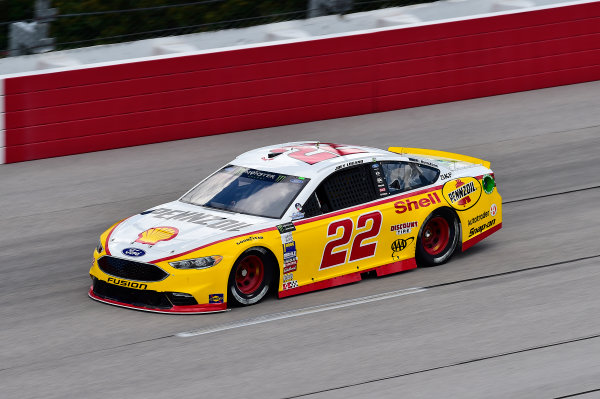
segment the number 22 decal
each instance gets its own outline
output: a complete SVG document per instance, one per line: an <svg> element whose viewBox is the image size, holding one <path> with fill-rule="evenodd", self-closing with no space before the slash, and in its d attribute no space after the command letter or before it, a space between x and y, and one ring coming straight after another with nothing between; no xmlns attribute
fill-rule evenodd
<svg viewBox="0 0 600 399"><path fill-rule="evenodd" d="M368 243L363 245L364 241L377 236L380 232L382 221L382 214L378 211L373 211L359 216L357 220L356 229L359 233L355 236L350 250L350 254L348 262L351 262L371 257L375 255L377 242ZM339 228L342 230L342 236L326 243L321 262L320 269L323 269L344 264L347 257L347 249L336 251L337 248L347 245L351 241L354 224L351 219L341 219L330 223L327 232L329 238L338 235ZM370 227L367 226L370 219L372 222Z"/></svg>

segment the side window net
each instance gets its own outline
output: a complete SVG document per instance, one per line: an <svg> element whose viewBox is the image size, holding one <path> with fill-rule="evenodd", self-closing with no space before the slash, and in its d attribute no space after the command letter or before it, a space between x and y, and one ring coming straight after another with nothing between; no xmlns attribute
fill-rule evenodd
<svg viewBox="0 0 600 399"><path fill-rule="evenodd" d="M369 172L365 166L359 166L342 170L333 174L325 180L322 184L327 201L331 211L333 211L349 207L374 200L375 196L373 182ZM319 190L317 190L317 195L319 194Z"/></svg>
<svg viewBox="0 0 600 399"><path fill-rule="evenodd" d="M305 203L302 210L306 217L311 217L319 215L323 213L322 207L316 192L314 192Z"/></svg>

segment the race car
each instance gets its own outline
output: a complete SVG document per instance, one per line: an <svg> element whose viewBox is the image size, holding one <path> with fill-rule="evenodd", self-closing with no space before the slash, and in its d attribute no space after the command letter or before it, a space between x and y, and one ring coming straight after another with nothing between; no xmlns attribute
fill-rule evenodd
<svg viewBox="0 0 600 399"><path fill-rule="evenodd" d="M419 266L436 266L447 262L456 251L464 251L502 227L502 203L489 162L468 156L441 151L412 148L390 147L387 151L368 147L316 142L293 142L257 149L244 153L206 178L177 200L148 209L115 224L102 234L94 252L89 297L113 305L154 312L195 314L228 310L228 305L244 306L258 303L269 291L276 292L280 298L358 281L368 272L381 276L413 269Z"/></svg>

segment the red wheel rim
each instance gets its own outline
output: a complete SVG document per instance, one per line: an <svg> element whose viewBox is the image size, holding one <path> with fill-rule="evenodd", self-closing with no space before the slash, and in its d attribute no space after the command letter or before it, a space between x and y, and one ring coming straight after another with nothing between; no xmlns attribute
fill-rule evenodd
<svg viewBox="0 0 600 399"><path fill-rule="evenodd" d="M447 246L449 241L450 231L448 223L446 219L439 216L437 216L430 219L423 229L422 237L421 239L423 247L427 253L434 256L440 254Z"/></svg>
<svg viewBox="0 0 600 399"><path fill-rule="evenodd" d="M245 294L251 294L259 288L264 278L264 266L262 261L257 255L250 255L245 258L238 264L235 275L235 282L238 289Z"/></svg>

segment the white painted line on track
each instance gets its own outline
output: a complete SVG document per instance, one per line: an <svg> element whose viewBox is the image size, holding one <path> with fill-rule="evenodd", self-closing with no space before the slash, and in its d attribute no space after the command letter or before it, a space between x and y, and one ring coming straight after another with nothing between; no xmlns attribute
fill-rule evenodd
<svg viewBox="0 0 600 399"><path fill-rule="evenodd" d="M388 292L364 297L310 307L306 308L283 312L265 315L252 318L199 329L175 334L178 337L192 337L222 331L244 327L259 324L316 313L358 305L422 292L428 290L425 288L416 287L402 290Z"/></svg>

